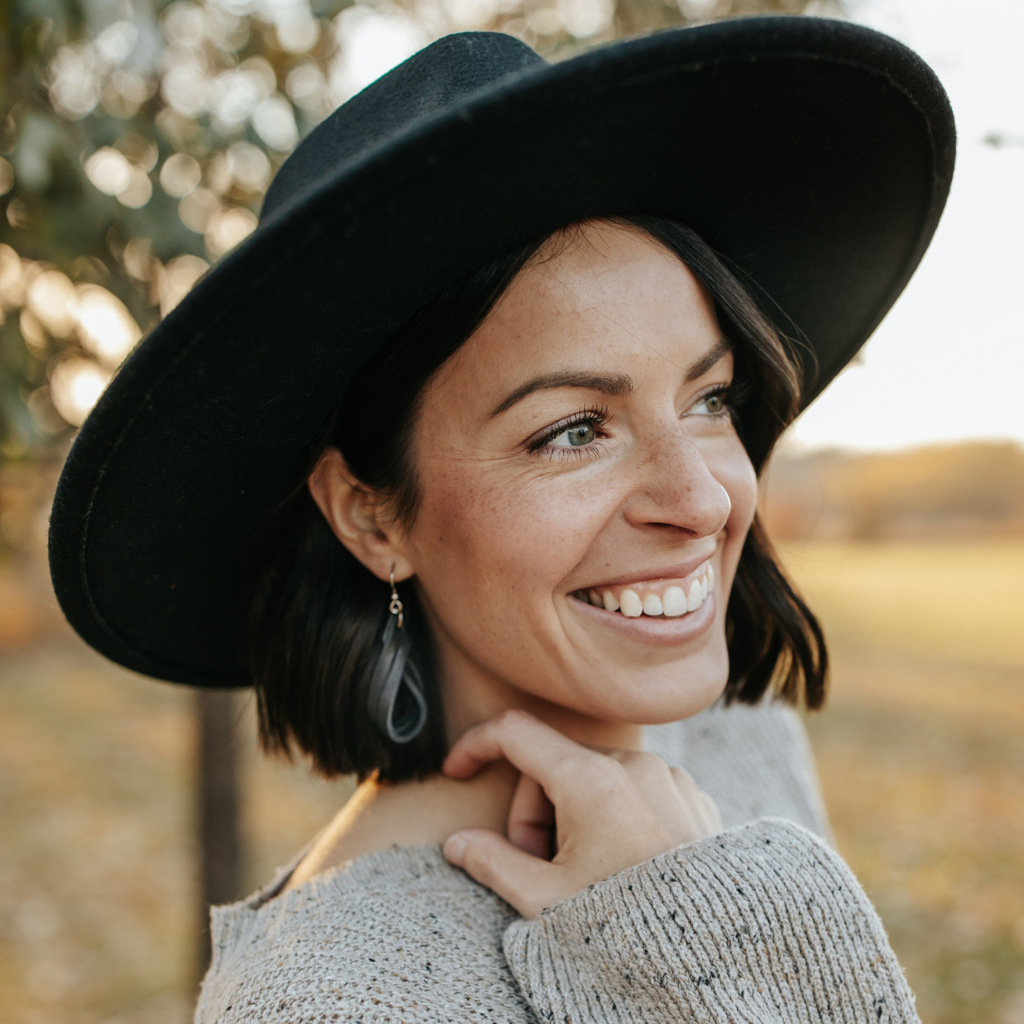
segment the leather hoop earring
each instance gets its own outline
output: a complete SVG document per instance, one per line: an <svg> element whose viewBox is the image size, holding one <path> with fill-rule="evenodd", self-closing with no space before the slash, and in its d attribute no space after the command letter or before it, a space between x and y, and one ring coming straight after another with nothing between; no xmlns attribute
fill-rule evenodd
<svg viewBox="0 0 1024 1024"><path fill-rule="evenodd" d="M392 568L390 576L391 595L388 607L389 614L383 632L368 688L368 711L371 719L382 734L397 744L405 744L416 738L426 725L427 709L421 677L410 659L413 645L412 638L404 627L404 607L398 595ZM396 721L396 708L403 686L411 699L406 701L404 709Z"/></svg>

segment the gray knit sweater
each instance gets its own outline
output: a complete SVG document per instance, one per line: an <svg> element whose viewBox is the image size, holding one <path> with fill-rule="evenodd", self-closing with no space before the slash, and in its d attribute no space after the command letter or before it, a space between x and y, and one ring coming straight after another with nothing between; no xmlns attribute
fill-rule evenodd
<svg viewBox="0 0 1024 1024"><path fill-rule="evenodd" d="M677 849L601 882L525 922L498 897L446 862L438 846L397 847L358 858L275 898L287 877L287 869L265 890L240 903L213 911L213 959L196 1011L196 1022L395 1022L476 1022L584 1024L588 1022L703 1022L718 1024L825 1024L917 1021L913 1000L876 913L852 874L823 838L826 827L805 735L798 717L780 705L710 709L686 722L648 729L648 747L670 763L684 765L718 802L727 831Z"/></svg>

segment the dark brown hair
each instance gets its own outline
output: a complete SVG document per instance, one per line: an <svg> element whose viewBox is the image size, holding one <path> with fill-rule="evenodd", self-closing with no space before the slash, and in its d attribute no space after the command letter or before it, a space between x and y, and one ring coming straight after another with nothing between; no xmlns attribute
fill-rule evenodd
<svg viewBox="0 0 1024 1024"><path fill-rule="evenodd" d="M289 753L294 745L311 757L315 768L326 776L351 773L396 781L438 771L447 749L441 694L430 635L413 586L400 588L428 707L427 725L415 741L395 745L376 730L367 713L367 685L377 643L387 618L387 587L340 545L310 496L305 481L321 452L336 446L359 481L386 494L394 519L409 524L415 517L419 493L415 470L409 459L420 397L433 374L477 330L520 271L546 247L542 238L505 253L436 296L399 328L390 344L367 363L351 382L289 497L269 516L254 552L255 583L250 614L249 655L264 750ZM759 520L755 520L744 545L727 610L727 635L730 665L725 700L756 703L773 683L782 699L817 709L824 698L828 659L821 626L783 574ZM747 397L736 417L736 430L759 475L778 437L799 409L799 366L793 349L772 328L739 280L692 230L671 220L650 216L608 218L645 232L680 258L713 299L723 333L733 344L737 380ZM559 234L569 241L574 229Z"/></svg>

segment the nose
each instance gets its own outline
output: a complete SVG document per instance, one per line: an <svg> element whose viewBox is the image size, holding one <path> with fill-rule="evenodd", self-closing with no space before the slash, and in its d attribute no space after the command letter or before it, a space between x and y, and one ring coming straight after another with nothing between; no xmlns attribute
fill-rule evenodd
<svg viewBox="0 0 1024 1024"><path fill-rule="evenodd" d="M705 453L685 430L663 432L643 446L641 457L643 461L636 487L625 503L624 511L627 521L637 528L677 533L682 537L698 538L715 535L725 527L733 507L728 491L712 471Z"/></svg>

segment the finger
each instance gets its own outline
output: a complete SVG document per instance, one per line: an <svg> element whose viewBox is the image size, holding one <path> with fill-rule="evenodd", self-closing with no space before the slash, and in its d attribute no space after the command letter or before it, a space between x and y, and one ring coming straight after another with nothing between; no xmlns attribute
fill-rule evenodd
<svg viewBox="0 0 1024 1024"><path fill-rule="evenodd" d="M555 819L554 806L544 793L542 787L533 779L523 773L515 790L509 812L507 832L509 841L521 850L549 861L553 854L553 831Z"/></svg>
<svg viewBox="0 0 1024 1024"><path fill-rule="evenodd" d="M522 772L536 779L555 803L559 803L556 791L560 781L579 777L579 773L602 763L611 763L608 759L576 743L524 711L514 709L473 727L455 742L444 763L443 772L451 777L466 778L476 773L485 764L505 758Z"/></svg>
<svg viewBox="0 0 1024 1024"><path fill-rule="evenodd" d="M718 807L711 795L704 791L700 791L699 794L705 807L705 820L710 832L714 833L722 831L724 827Z"/></svg>
<svg viewBox="0 0 1024 1024"><path fill-rule="evenodd" d="M671 773L674 782L681 795L688 798L694 798L700 791L698 786L691 774L681 767L672 766Z"/></svg>
<svg viewBox="0 0 1024 1024"><path fill-rule="evenodd" d="M481 829L469 829L454 834L444 843L443 852L449 862L462 869L480 884L490 889L512 906L525 918L532 918L545 907L558 901L559 883L566 869L551 864L519 849L497 833Z"/></svg>
<svg viewBox="0 0 1024 1024"><path fill-rule="evenodd" d="M675 778L671 769L662 759L651 753L640 751L621 750L612 757L624 766L629 777L639 789L653 793L670 791L678 788L675 784Z"/></svg>
<svg viewBox="0 0 1024 1024"><path fill-rule="evenodd" d="M714 800L707 792L700 790L692 776L682 768L673 767L671 771L673 780L683 801L689 808L695 822L709 835L724 830L720 813Z"/></svg>

